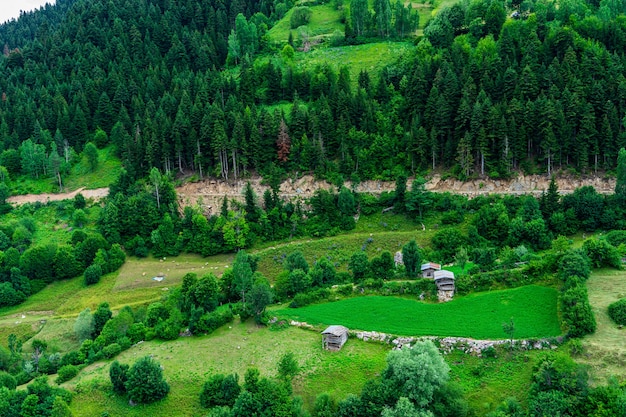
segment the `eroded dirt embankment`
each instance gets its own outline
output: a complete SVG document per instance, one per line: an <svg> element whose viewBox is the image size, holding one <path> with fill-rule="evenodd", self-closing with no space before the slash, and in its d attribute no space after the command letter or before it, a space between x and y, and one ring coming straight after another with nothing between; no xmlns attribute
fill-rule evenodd
<svg viewBox="0 0 626 417"><path fill-rule="evenodd" d="M510 180L501 180L483 179L462 182L454 179L442 179L440 175L434 175L425 185L428 190L436 192L443 192L447 191L472 197L479 195L491 193L512 194L530 194L539 195L549 187L550 179L546 176L534 175L528 176L520 175ZM218 210L225 196L243 202L243 193L245 185L249 180L257 196L261 196L270 187L261 183L261 178L253 178L236 181L225 181L213 179L186 184L176 189L182 205L192 205L199 202L206 212L214 212ZM325 181L317 181L309 175L293 180L289 179L280 185L280 193L283 198L298 198L305 199L310 197L319 189L334 189L333 185ZM606 194L614 191L615 179L595 177L567 178L557 178L557 184L561 194L571 193L577 188L587 185L593 186L598 192ZM356 191L362 192L378 193L395 190L395 182L389 181L363 181L354 187ZM354 185L349 181L344 184L350 189ZM409 179L407 185L409 191L413 180Z"/></svg>
<svg viewBox="0 0 626 417"><path fill-rule="evenodd" d="M513 194L531 194L538 195L548 188L550 180L546 175L532 175L528 176L520 175L510 180L479 179L464 182L453 179L444 179L439 175L434 175L426 184L426 189L436 192L450 192L466 195L471 197L490 193ZM263 185L260 177L250 179L227 181L211 179L185 184L176 189L182 206L194 205L199 202L206 212L217 212L225 196L242 202L245 183L250 182L259 199L270 186ZM333 185L325 181L317 181L310 174L300 178L285 180L280 187L280 194L283 198L296 199L305 199L311 197L319 189L335 189ZM99 199L108 195L108 188L89 190L82 188L73 192L56 194L31 194L10 197L8 201L14 204L55 201L74 198L76 194L81 193L87 198ZM588 185L592 186L600 193L612 193L615 185L615 178L587 177L576 178L568 177L557 178L558 190L563 194L571 193L578 187ZM355 191L375 194L396 189L394 181L363 181L354 186ZM344 184L349 188L353 188L353 184L349 181ZM413 180L409 178L407 186L409 190Z"/></svg>

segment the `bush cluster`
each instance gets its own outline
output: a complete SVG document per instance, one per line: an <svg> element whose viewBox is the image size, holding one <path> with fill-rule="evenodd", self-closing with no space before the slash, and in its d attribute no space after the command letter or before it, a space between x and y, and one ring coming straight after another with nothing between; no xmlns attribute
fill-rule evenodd
<svg viewBox="0 0 626 417"><path fill-rule="evenodd" d="M148 404L159 400L163 398L168 394L170 389L169 385L163 378L163 373L160 364L149 356L139 359L131 368L127 365L123 365L116 361L112 362L109 372L110 379L112 383L114 391L119 394L127 394L131 401L138 404Z"/></svg>
<svg viewBox="0 0 626 417"><path fill-rule="evenodd" d="M616 323L620 325L626 325L626 298L620 299L620 300L609 305L608 309L608 313L611 319Z"/></svg>

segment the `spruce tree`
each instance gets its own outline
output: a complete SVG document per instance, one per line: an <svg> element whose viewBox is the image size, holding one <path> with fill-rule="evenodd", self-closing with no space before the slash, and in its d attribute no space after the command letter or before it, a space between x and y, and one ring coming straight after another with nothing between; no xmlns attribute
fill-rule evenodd
<svg viewBox="0 0 626 417"><path fill-rule="evenodd" d="M420 250L415 240L414 239L403 246L402 250L403 260L406 270L407 276L414 279L417 278L421 265L421 257Z"/></svg>

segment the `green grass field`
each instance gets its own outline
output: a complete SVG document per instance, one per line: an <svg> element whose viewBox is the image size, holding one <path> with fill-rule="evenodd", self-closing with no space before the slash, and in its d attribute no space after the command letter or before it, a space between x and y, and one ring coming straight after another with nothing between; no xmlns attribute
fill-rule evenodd
<svg viewBox="0 0 626 417"><path fill-rule="evenodd" d="M309 6L312 12L311 19L307 25L311 37L328 36L332 35L334 31L338 30L343 33L345 27L341 22L341 18L343 11L336 10L333 3L321 5ZM268 33L268 35L272 42L282 43L288 41L290 31L293 35L294 39L298 39L299 35L297 29L290 29L290 20L293 10L291 8L281 20L274 25Z"/></svg>
<svg viewBox="0 0 626 417"><path fill-rule="evenodd" d="M444 357L451 368L450 380L458 385L463 389L465 398L476 416L483 416L492 411L508 397L516 397L522 404L526 404L528 393L528 388L531 382L534 367L539 362L539 358L547 353L541 351L509 352L500 349L495 358L481 358L458 351L454 351Z"/></svg>
<svg viewBox="0 0 626 417"><path fill-rule="evenodd" d="M234 257L231 253L204 258L198 255L184 254L177 257L163 259L147 258L143 259L129 258L121 268L115 282L113 290L118 291L142 288L164 288L179 285L182 281L182 277L188 273L195 273L199 277L212 273L220 277L224 270L231 266ZM162 275L166 278L161 282L151 279L158 275Z"/></svg>
<svg viewBox="0 0 626 417"><path fill-rule="evenodd" d="M296 309L282 309L275 312L278 316L285 317L315 325L341 324L351 329L378 331L397 335L426 336L455 336L479 339L507 339L502 327L503 322L513 318L515 325L515 338L532 338L556 336L561 334L557 313L557 291L550 288L535 286L528 286L513 289L474 294L442 304L431 304L403 298L374 296L352 298L332 303L319 304Z"/></svg>
<svg viewBox="0 0 626 417"><path fill-rule="evenodd" d="M626 296L626 272L607 269L594 271L587 283L589 297L597 322L597 329L594 334L586 336L583 340L585 351L581 356L574 358L579 362L589 365L594 384L605 384L607 379L611 376L617 376L622 380L626 378L626 329L620 328L609 318L607 309L608 305Z"/></svg>
<svg viewBox="0 0 626 417"><path fill-rule="evenodd" d="M297 52L294 59L297 66L301 67L310 68L320 65L327 64L334 68L337 73L341 66L347 66L350 71L351 81L356 85L359 73L363 70L368 72L374 81L378 79L378 75L382 68L394 62L399 59L401 55L406 54L414 48L413 44L408 42L376 42L360 45L352 45L346 46L315 49L309 52Z"/></svg>
<svg viewBox="0 0 626 417"><path fill-rule="evenodd" d="M390 347L351 339L340 352L330 352L322 350L320 334L292 327L277 331L255 326L251 321L242 324L236 323L221 328L210 336L182 338L171 342L150 341L140 344L120 354L116 359L123 363L132 363L142 356L151 355L164 367L164 375L171 386L171 392L165 400L149 406L128 407L127 401L110 394L110 384L108 374L109 362L98 362L86 368L74 379L63 385L76 390L71 406L74 416L96 416L106 410L111 416L195 416L206 415L207 411L200 407L198 397L204 381L211 375L217 373L239 373L241 383L245 372L249 367L257 367L263 376L275 377L278 359L286 352L293 352L301 368L301 373L294 381L294 394L302 396L307 406L311 407L318 392L327 392L337 399L343 399L348 393L358 394L366 380L372 378L384 368L386 355ZM342 378L349 373L351 378Z"/></svg>

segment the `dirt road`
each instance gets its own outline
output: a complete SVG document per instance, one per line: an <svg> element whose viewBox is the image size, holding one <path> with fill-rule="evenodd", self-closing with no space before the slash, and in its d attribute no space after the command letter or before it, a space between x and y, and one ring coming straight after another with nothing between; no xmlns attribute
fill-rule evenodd
<svg viewBox="0 0 626 417"><path fill-rule="evenodd" d="M49 193L41 194L30 194L13 196L9 197L8 202L15 205L22 205L22 204L39 202L44 203L51 201L57 201L69 199L73 199L77 194L81 193L86 198L92 198L97 200L108 195L109 189L107 188L103 188L88 190L81 188L69 193L47 194Z"/></svg>

